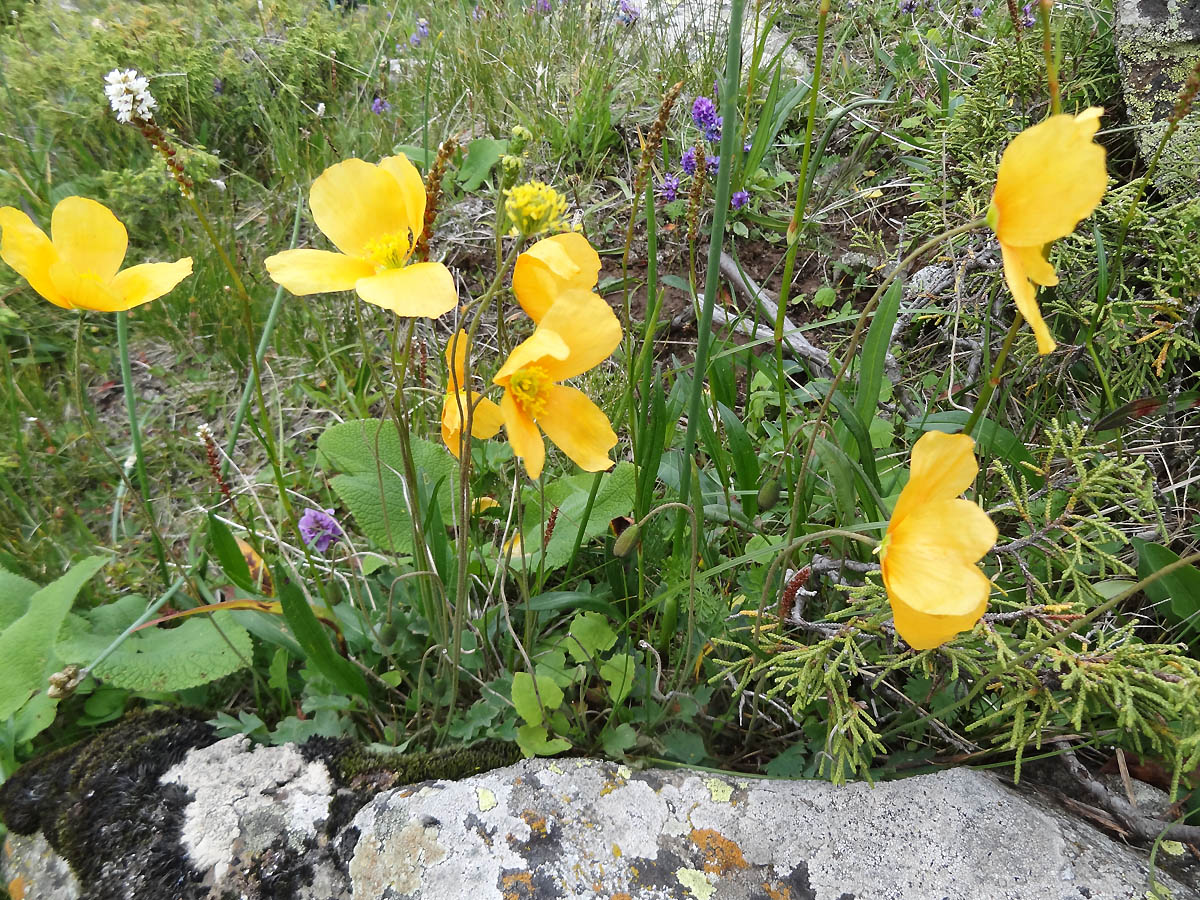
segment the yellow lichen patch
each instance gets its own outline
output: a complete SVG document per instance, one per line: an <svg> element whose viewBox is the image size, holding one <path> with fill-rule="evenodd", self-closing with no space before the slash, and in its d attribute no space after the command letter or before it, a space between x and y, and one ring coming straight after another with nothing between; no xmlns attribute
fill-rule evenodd
<svg viewBox="0 0 1200 900"><path fill-rule="evenodd" d="M715 802L722 803L729 803L732 796L733 787L727 783L717 778L710 777L705 780L705 784L709 791L711 799Z"/></svg>
<svg viewBox="0 0 1200 900"><path fill-rule="evenodd" d="M494 792L489 789L480 787L476 789L479 808L481 812L487 812L497 806L497 800Z"/></svg>
<svg viewBox="0 0 1200 900"><path fill-rule="evenodd" d="M504 874L501 880L502 897L506 900L530 900L533 896L533 887L531 874L527 872Z"/></svg>
<svg viewBox="0 0 1200 900"><path fill-rule="evenodd" d="M528 826L533 834L540 836L544 836L548 833L546 819L533 811L527 809L520 816Z"/></svg>
<svg viewBox="0 0 1200 900"><path fill-rule="evenodd" d="M792 896L790 888L785 885L776 886L764 881L762 886L769 900L792 900Z"/></svg>
<svg viewBox="0 0 1200 900"><path fill-rule="evenodd" d="M612 847L612 853L615 858L619 858L622 856L622 852L619 846L615 842Z"/></svg>
<svg viewBox="0 0 1200 900"><path fill-rule="evenodd" d="M681 868L676 870L674 874L681 885L697 900L710 900L715 891L715 887L709 881L705 873L695 869Z"/></svg>
<svg viewBox="0 0 1200 900"><path fill-rule="evenodd" d="M737 844L713 829L693 829L689 837L705 856L704 871L723 876L734 870L750 867Z"/></svg>

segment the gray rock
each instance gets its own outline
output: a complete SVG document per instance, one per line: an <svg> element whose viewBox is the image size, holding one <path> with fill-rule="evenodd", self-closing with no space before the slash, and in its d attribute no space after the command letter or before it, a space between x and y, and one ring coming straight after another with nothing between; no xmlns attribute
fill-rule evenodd
<svg viewBox="0 0 1200 900"><path fill-rule="evenodd" d="M1122 75L1123 91L1131 122L1138 127L1137 139L1145 160L1152 158L1160 142L1179 91L1200 59L1200 0L1116 0L1116 18L1118 31L1117 52ZM1176 193L1182 200L1191 197L1200 183L1200 120L1193 111L1181 124L1163 152L1156 181L1159 187Z"/></svg>
<svg viewBox="0 0 1200 900"><path fill-rule="evenodd" d="M349 866L355 896L441 900L445 898L620 898L720 900L782 898L881 900L1038 900L1078 898L1109 900L1144 897L1148 884L1147 866L1140 856L1072 818L1040 808L987 775L964 768L895 782L837 787L820 782L742 780L679 770L638 772L614 764L575 759L527 762L455 783L437 783L384 793L361 809L352 824L361 834ZM1159 877L1180 898L1197 896L1182 885Z"/></svg>
<svg viewBox="0 0 1200 900"><path fill-rule="evenodd" d="M40 832L30 836L10 834L5 838L3 863L4 876L2 883L7 885L10 895L28 900L75 900L81 895L78 882L65 860L56 854Z"/></svg>
<svg viewBox="0 0 1200 900"><path fill-rule="evenodd" d="M358 796L339 786L317 754L290 747L253 747L240 737L193 750L160 778L163 790L185 788L190 798L183 812L178 863L198 875L194 896L328 900L541 900L579 898L614 900L1013 900L1131 900L1144 897L1150 882L1145 854L1119 844L1080 820L1012 790L988 774L962 768L878 785L744 779L680 770L645 770L585 759L531 760L458 781L435 781ZM37 838L11 839L7 875L23 877L24 900L73 900L81 894L59 859ZM1159 872L1157 880L1177 900L1191 900L1200 894Z"/></svg>

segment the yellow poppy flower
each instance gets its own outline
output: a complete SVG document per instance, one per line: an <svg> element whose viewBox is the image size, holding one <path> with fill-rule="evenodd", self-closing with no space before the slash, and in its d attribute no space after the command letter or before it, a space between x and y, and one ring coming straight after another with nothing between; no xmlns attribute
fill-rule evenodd
<svg viewBox="0 0 1200 900"><path fill-rule="evenodd" d="M499 408L494 402L482 397L478 392L465 390L465 364L468 350L466 334L461 330L447 342L445 355L450 377L447 382L447 391L444 399L441 420L441 432L443 441L454 456L459 459L462 440L462 429L469 407L474 407L471 417L471 435L476 438L485 439L493 437L503 424Z"/></svg>
<svg viewBox="0 0 1200 900"><path fill-rule="evenodd" d="M12 207L0 207L0 257L23 277L38 294L55 305L69 309L84 309L109 312L127 310L163 296L192 272L192 258L183 258L173 263L152 263L138 265L119 271L127 250L128 237L126 229L110 210L98 202L72 195L60 201L52 211L50 238L23 212Z"/></svg>
<svg viewBox="0 0 1200 900"><path fill-rule="evenodd" d="M882 572L898 633L915 650L935 648L963 631L970 630L985 612L991 583L976 564L995 544L998 531L985 512L972 502L958 496L973 483L979 468L973 452L974 442L967 434L947 434L935 431L924 434L912 448L910 478L900 494L879 550Z"/></svg>
<svg viewBox="0 0 1200 900"><path fill-rule="evenodd" d="M1056 115L1022 132L1011 142L1002 155L987 220L997 236L1001 247L1005 278L1017 306L1034 331L1040 355L1052 352L1056 345L1042 317L1036 299L1036 285L1051 286L1058 284L1057 274L1046 258L1046 247L1053 241L1072 234L1078 223L1096 208L1106 189L1105 149L1093 141L1103 110L1093 106L1074 116L1067 114Z"/></svg>
<svg viewBox="0 0 1200 900"><path fill-rule="evenodd" d="M458 300L453 276L443 264L434 262L410 263L411 255L423 230L426 199L424 183L413 164L403 154L383 159L377 166L360 159L349 159L328 168L314 181L310 193L310 206L315 224L340 252L306 249L287 250L264 260L271 278L297 296L354 289L363 300L407 317L419 316L436 317L454 308Z"/></svg>
<svg viewBox="0 0 1200 900"><path fill-rule="evenodd" d="M572 460L586 471L603 471L614 465L607 455L618 439L604 413L580 390L557 383L596 367L614 351L621 341L621 325L607 303L593 292L576 290L564 292L544 314L533 334L513 350L493 381L505 388L500 407L508 440L531 478L539 478L544 464L545 450L542 432Z"/></svg>
<svg viewBox="0 0 1200 900"><path fill-rule="evenodd" d="M558 296L569 290L592 291L596 286L601 265L599 256L583 235L575 232L568 232L540 240L518 256L512 275L512 287L519 304L534 322L539 322Z"/></svg>

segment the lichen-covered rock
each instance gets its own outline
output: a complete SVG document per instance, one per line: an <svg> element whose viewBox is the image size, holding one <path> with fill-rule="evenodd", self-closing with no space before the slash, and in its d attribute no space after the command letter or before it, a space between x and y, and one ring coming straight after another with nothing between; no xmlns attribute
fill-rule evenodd
<svg viewBox="0 0 1200 900"><path fill-rule="evenodd" d="M565 900L569 898L644 900L978 900L1054 900L1070 898L1121 900L1144 897L1149 883L1146 865L1139 856L1083 824L1042 809L983 773L960 769L893 782L836 787L822 782L745 780L682 771L636 771L610 763L573 759L529 761L459 782L427 784L383 793L365 806L351 824L360 833L349 867L354 896L392 900ZM1198 895L1160 875L1178 900Z"/></svg>
<svg viewBox="0 0 1200 900"><path fill-rule="evenodd" d="M185 759L163 775L161 784L182 786L191 798L185 810L179 842L190 865L204 874L204 883L217 896L224 894L286 897L299 899L341 896L347 887L321 828L329 818L335 786L324 761L305 759L294 745L253 747L245 736L235 736L189 752ZM262 890L264 877L273 883L269 891Z"/></svg>
<svg viewBox="0 0 1200 900"><path fill-rule="evenodd" d="M1181 88L1200 60L1200 0L1116 0L1116 15L1118 32L1117 49L1130 121L1137 126L1137 141L1145 159L1150 161L1159 145ZM1193 196L1200 183L1200 124L1194 114L1183 120L1162 154L1156 179L1158 186L1184 198Z"/></svg>
<svg viewBox="0 0 1200 900"><path fill-rule="evenodd" d="M380 755L343 741L315 740L301 747L254 747L242 736L214 742L210 729L183 715L161 713L129 719L94 739L19 771L0 791L0 812L13 832L6 847L4 879L22 900L465 900L977 900L1142 900L1151 884L1146 858L1071 816L1017 793L987 774L961 769L874 785L741 779L683 770L645 770L585 759L533 760L461 778L508 755L505 748L416 757ZM1177 900L1198 900L1200 893L1159 872L1156 881ZM435 780L406 784L419 770Z"/></svg>

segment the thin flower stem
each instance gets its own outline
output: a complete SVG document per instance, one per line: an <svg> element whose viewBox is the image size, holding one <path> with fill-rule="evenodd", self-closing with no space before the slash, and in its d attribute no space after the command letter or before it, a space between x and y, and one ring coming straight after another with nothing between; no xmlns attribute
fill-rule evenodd
<svg viewBox="0 0 1200 900"><path fill-rule="evenodd" d="M794 273L795 261L800 243L800 235L804 222L811 181L808 177L819 90L822 77L825 36L830 4L829 0L821 0L818 15L817 38L813 72L809 89L809 102L801 163L797 180L798 188L794 209L787 231L787 245L774 330L774 344L783 446L790 444L790 419L785 399L786 381L783 350L784 324ZM791 481L791 458L788 454L785 459Z"/></svg>
<svg viewBox="0 0 1200 900"><path fill-rule="evenodd" d="M986 219L977 219L938 235L924 242L900 261L879 285L862 310L839 369L832 381L818 409L804 453L801 459L797 476L790 482L792 497L788 529L785 544L790 545L795 539L800 520L800 507L807 470L822 426L833 398L856 355L869 318L886 290L912 263L934 248L955 237L976 229L986 224ZM784 461L789 457L792 449L791 445L785 445L783 456L776 466L772 477L778 478ZM792 438L793 443L805 432L799 429ZM772 586L769 578L764 584L764 592Z"/></svg>
<svg viewBox="0 0 1200 900"><path fill-rule="evenodd" d="M145 467L140 426L137 414L135 390L133 382L129 352L128 314L125 310L117 313L117 340L125 403L129 421L131 442L135 459L135 467L143 508L150 521L152 541L159 568L165 585L169 585L171 580L163 544L155 524L148 478Z"/></svg>
<svg viewBox="0 0 1200 900"><path fill-rule="evenodd" d="M463 391L469 400L472 371L470 351L484 313L498 294L509 271L513 266L524 244L524 238L517 238L504 261L498 265L495 277L484 293L474 302L471 321L465 339L468 350L464 360L463 383L459 385L454 367L450 367L448 386L459 407L458 412L461 425L459 452L459 472L456 573L453 616L451 626L449 711L455 708L458 696L462 648L461 635L465 626L471 537L469 526L472 509L470 486L472 465L471 440L476 403L463 403ZM459 331L451 338L450 359L456 358ZM503 319L502 312L497 318Z"/></svg>
<svg viewBox="0 0 1200 900"><path fill-rule="evenodd" d="M745 0L731 0L728 29L728 42L725 69L725 89L722 93L722 110L725 127L721 133L720 156L714 199L705 287L698 327L692 382L687 408L687 423L683 446L685 466L693 459L710 352L713 311L720 281L720 257L724 241L724 229L731 197L732 158L737 132L735 127L741 59L741 34ZM684 477L681 481L679 502L688 504L691 479ZM677 520L675 546L680 549L685 519L681 514ZM704 161L698 158L697 167L704 165Z"/></svg>
<svg viewBox="0 0 1200 900"><path fill-rule="evenodd" d="M1043 32L1043 53L1046 70L1050 100L1051 114L1056 115L1062 112L1060 89L1057 64L1054 58L1050 12L1053 0L1039 0L1039 11Z"/></svg>
<svg viewBox="0 0 1200 900"><path fill-rule="evenodd" d="M247 377L226 441L226 453L220 469L222 475L226 475L232 463L237 444L254 391L254 381ZM281 284L276 290L267 318L263 326L255 355L256 360L260 367L266 355L283 303L285 291ZM297 202L289 248L294 248L298 238L302 208L302 197Z"/></svg>
<svg viewBox="0 0 1200 900"><path fill-rule="evenodd" d="M1008 331L987 379L981 389L974 407L963 429L962 433L970 436L986 409L995 390L999 385L1008 354L1024 321L1022 313L1015 309L1013 321Z"/></svg>

